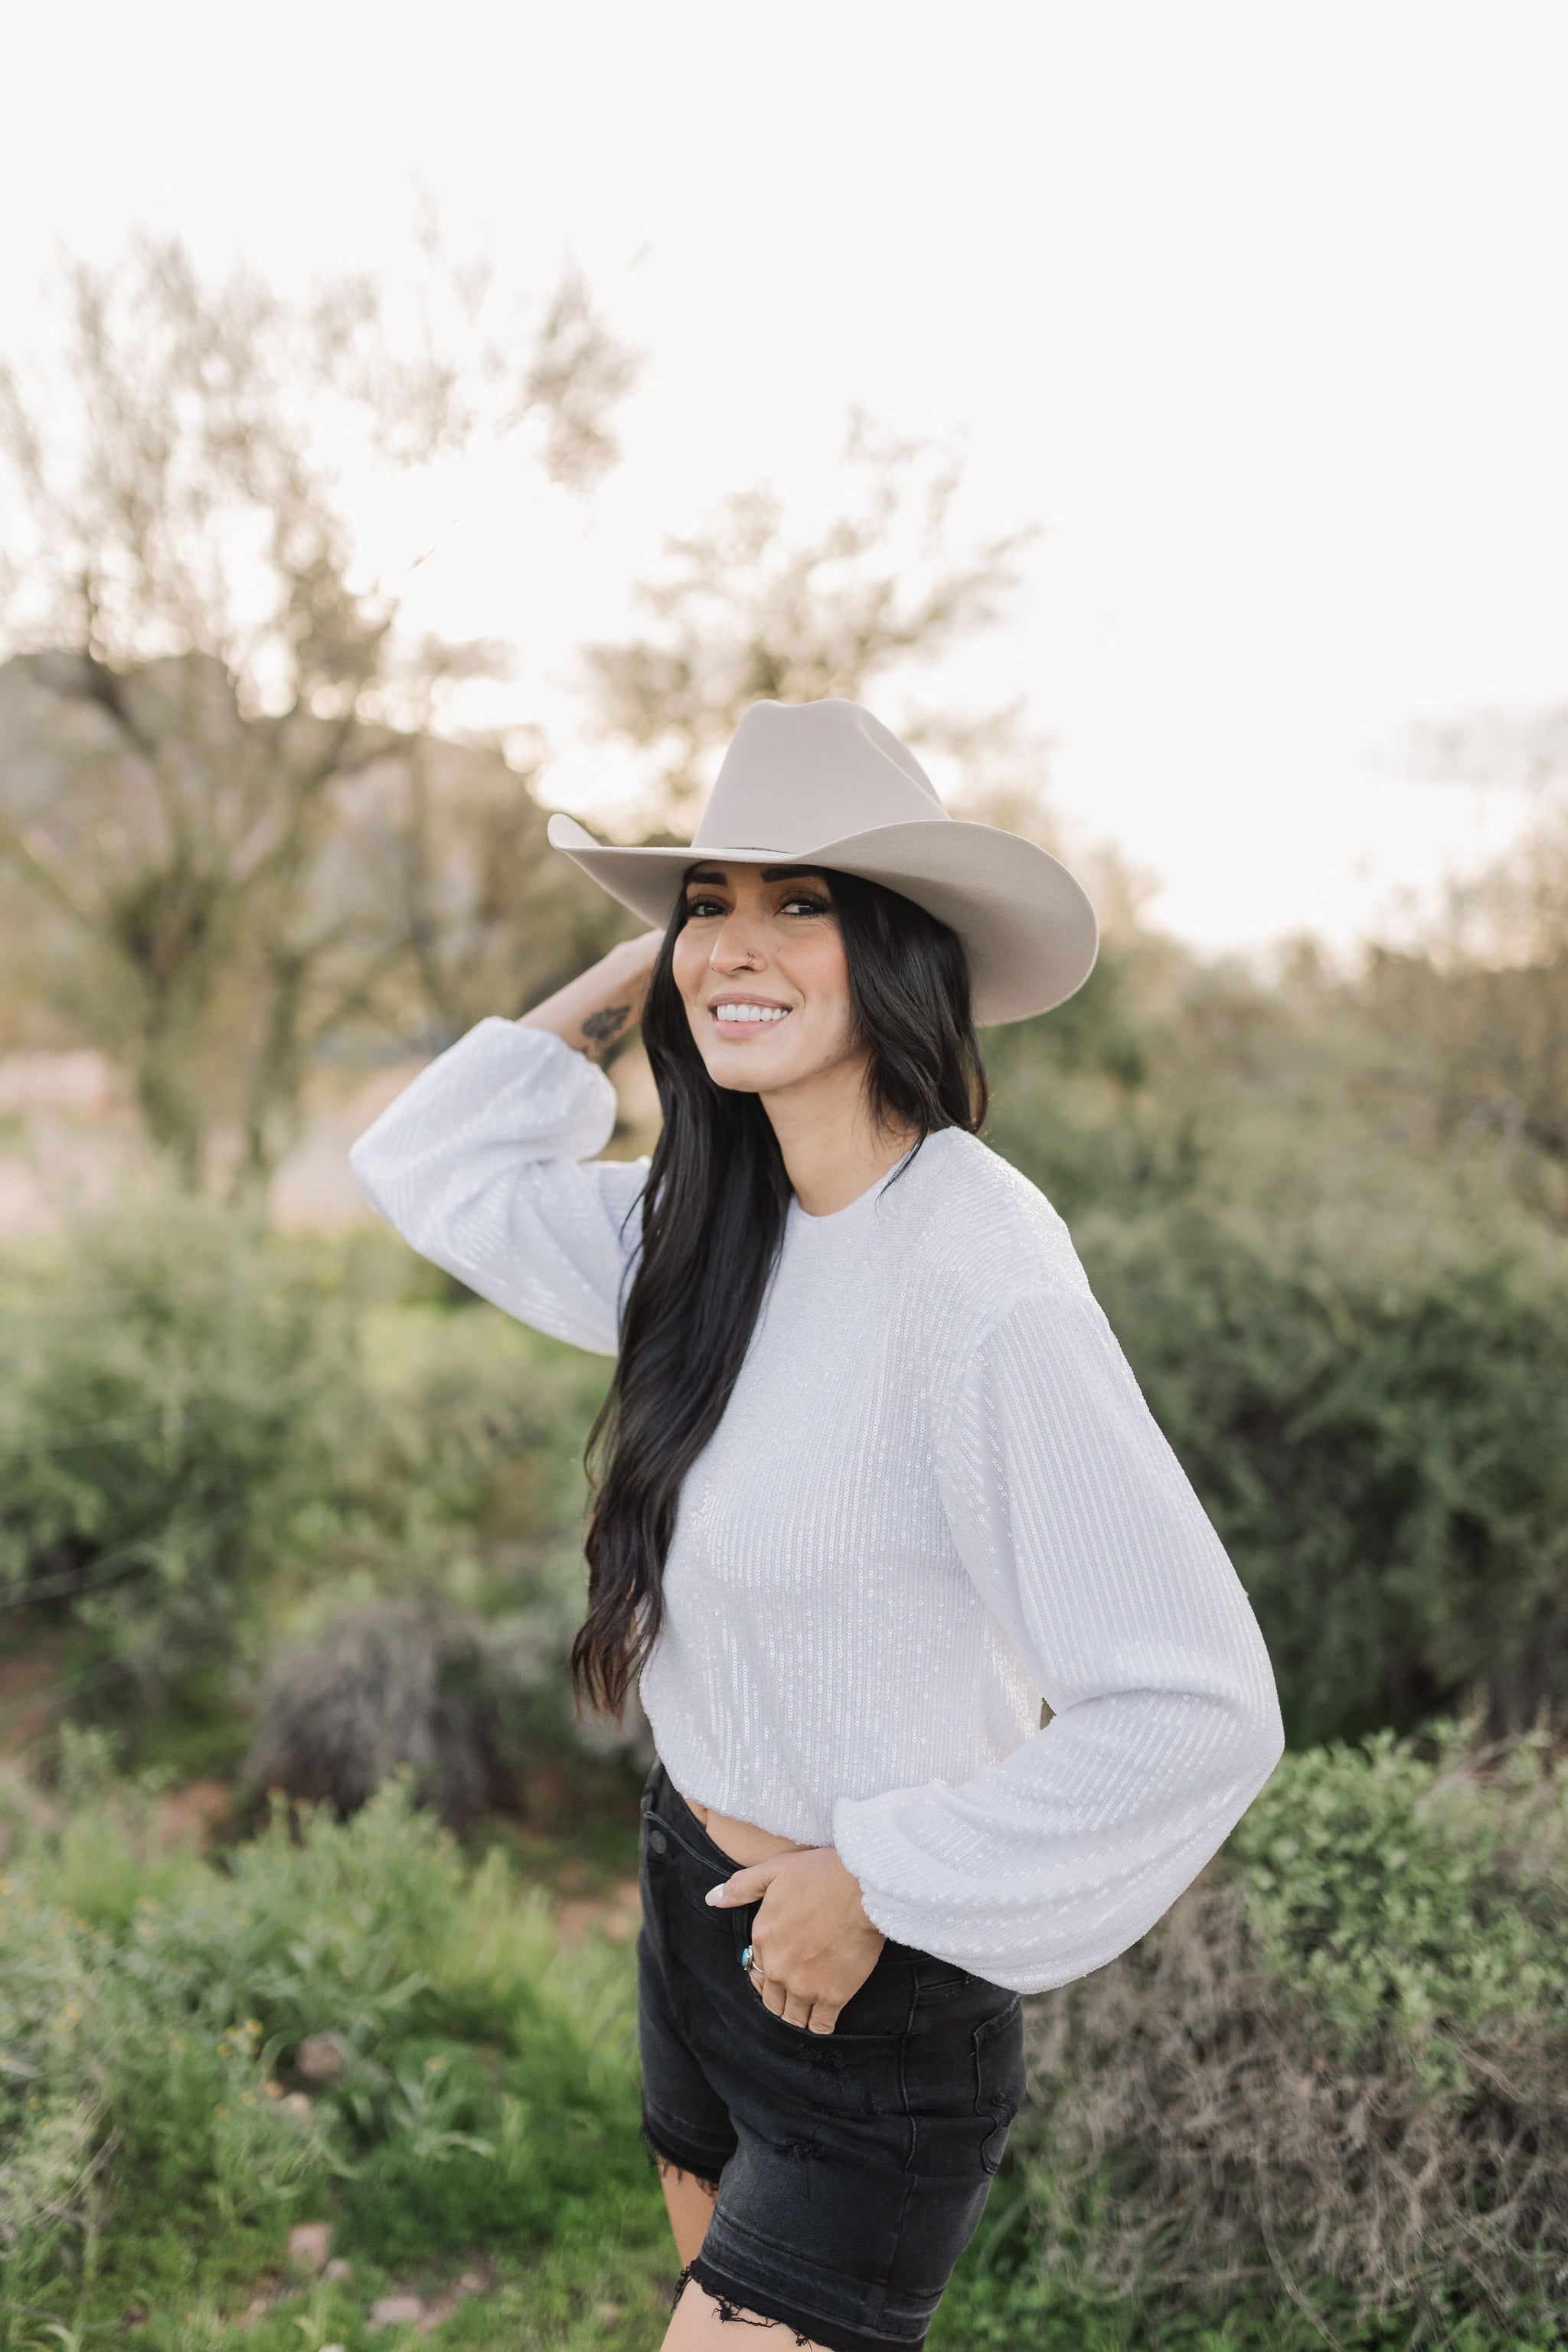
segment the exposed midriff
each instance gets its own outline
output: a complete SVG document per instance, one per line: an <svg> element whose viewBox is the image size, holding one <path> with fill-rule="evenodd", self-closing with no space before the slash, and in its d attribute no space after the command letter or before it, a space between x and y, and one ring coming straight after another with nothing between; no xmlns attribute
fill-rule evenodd
<svg viewBox="0 0 1568 2352"><path fill-rule="evenodd" d="M683 1801L714 1843L740 1867L747 1867L784 1853L811 1850L803 1843L767 1832L754 1825L722 1814L687 1797Z"/></svg>

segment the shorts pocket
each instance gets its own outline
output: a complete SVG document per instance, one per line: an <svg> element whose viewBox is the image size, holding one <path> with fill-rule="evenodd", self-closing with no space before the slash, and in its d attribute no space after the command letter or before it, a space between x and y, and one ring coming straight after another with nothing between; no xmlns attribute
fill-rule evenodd
<svg viewBox="0 0 1568 2352"><path fill-rule="evenodd" d="M1011 2125L1024 2095L1025 2075L1021 1998L1016 1995L1005 2008L973 2030L975 2113L992 2124L980 2150L986 2172L994 2174L1001 2163Z"/></svg>
<svg viewBox="0 0 1568 2352"><path fill-rule="evenodd" d="M812 2033L809 2028L792 2024L768 2009L742 1969L741 1979L764 2017L783 2033L818 2045L833 2040L841 2048L852 2043L871 2045L896 2042L908 2032L915 2011L918 1983L910 1966L901 1958L901 1948L884 1948L867 1978L840 2010L840 2021L831 2036ZM750 1906L731 1913L737 1964L749 1946L760 1906Z"/></svg>

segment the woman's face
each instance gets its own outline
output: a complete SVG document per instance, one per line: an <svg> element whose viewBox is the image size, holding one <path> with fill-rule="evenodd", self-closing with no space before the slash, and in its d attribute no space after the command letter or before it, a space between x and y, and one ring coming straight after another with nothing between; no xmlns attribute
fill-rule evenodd
<svg viewBox="0 0 1568 2352"><path fill-rule="evenodd" d="M714 1083L728 1088L771 1095L866 1055L856 1036L843 940L827 878L809 869L701 863L689 870L684 887L687 919L674 946L672 968L700 1052Z"/></svg>

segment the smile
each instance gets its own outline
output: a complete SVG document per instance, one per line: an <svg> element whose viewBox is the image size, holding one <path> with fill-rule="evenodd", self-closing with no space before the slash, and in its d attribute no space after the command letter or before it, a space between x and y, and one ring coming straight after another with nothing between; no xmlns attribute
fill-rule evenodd
<svg viewBox="0 0 1568 2352"><path fill-rule="evenodd" d="M774 1024L788 1017L790 1008L742 1003L728 1003L710 1007L717 1021L731 1034L748 1031L753 1033L764 1026Z"/></svg>

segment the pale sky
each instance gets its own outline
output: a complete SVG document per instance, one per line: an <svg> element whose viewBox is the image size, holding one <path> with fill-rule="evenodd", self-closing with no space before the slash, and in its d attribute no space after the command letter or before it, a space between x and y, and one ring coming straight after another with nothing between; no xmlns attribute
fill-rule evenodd
<svg viewBox="0 0 1568 2352"><path fill-rule="evenodd" d="M623 422L626 460L588 512L475 479L458 501L419 589L433 625L516 639L523 662L514 706L565 724L573 644L621 625L626 583L726 492L767 476L801 510L819 511L850 401L900 431L964 438L971 528L1041 524L1023 604L962 679L975 693L1029 692L1032 716L1056 737L1052 798L1076 838L1112 838L1161 881L1153 915L1205 949L1256 945L1304 928L1342 941L1518 822L1511 802L1395 773L1405 729L1483 706L1520 713L1568 698L1568 7L1511 0L1203 0L930 6L897 0L457 0L417 11L388 0L274 0L267 7L86 5L7 13L0 343L31 336L58 246L107 257L132 223L181 230L214 263L239 250L281 280L394 258L417 174L461 237L482 231L520 283L547 288L567 254L581 261L612 323L648 355ZM610 775L580 746L561 767L558 793L582 806Z"/></svg>

